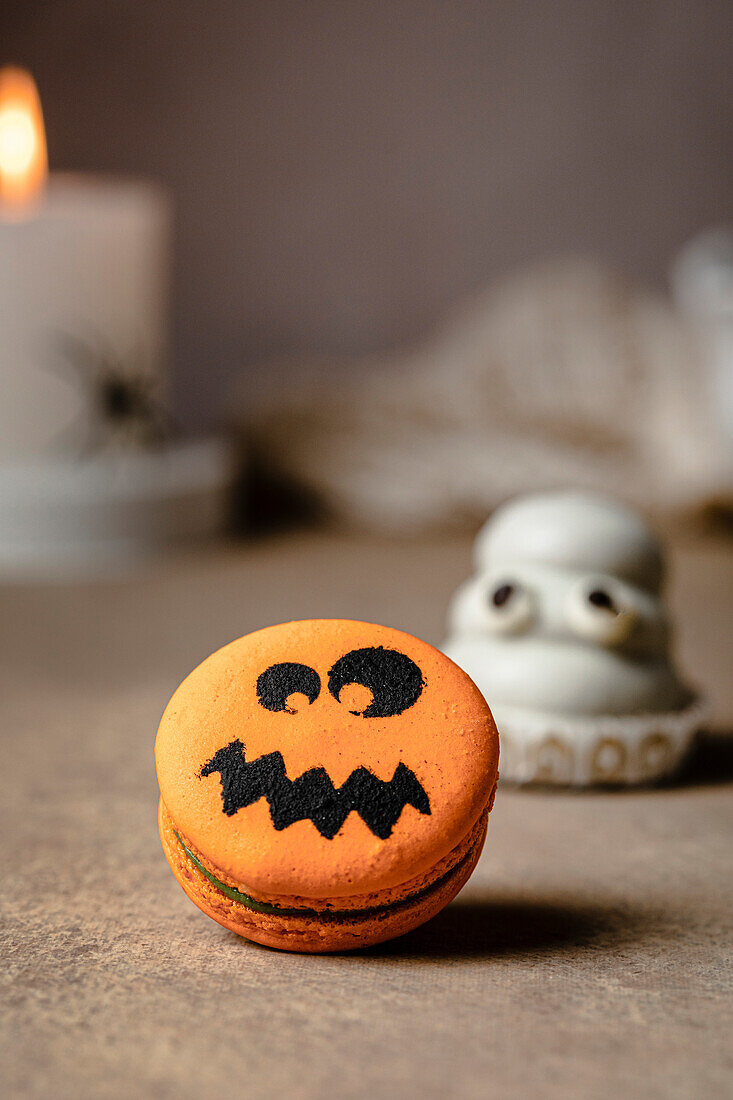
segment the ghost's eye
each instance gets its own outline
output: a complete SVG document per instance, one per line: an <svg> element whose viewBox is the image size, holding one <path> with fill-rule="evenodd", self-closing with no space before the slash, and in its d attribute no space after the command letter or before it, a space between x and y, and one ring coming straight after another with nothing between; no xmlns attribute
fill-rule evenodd
<svg viewBox="0 0 733 1100"><path fill-rule="evenodd" d="M609 646L618 645L628 638L636 623L637 613L631 606L625 605L620 596L608 585L584 582L572 590L568 598L567 617L569 624L576 633L590 641Z"/></svg>
<svg viewBox="0 0 733 1100"><path fill-rule="evenodd" d="M606 610L616 614L616 608L613 600L607 591L601 588L596 588L588 593L587 598L590 604L597 608Z"/></svg>
<svg viewBox="0 0 733 1100"><path fill-rule="evenodd" d="M371 701L362 711L354 710L349 712L367 717L390 717L400 714L414 704L422 692L424 681L420 668L411 659L401 652L380 647L369 647L349 652L335 663L329 673L328 688L335 699L339 700L342 689L348 685L361 685L371 692Z"/></svg>
<svg viewBox="0 0 733 1100"><path fill-rule="evenodd" d="M516 633L525 629L533 619L533 600L529 591L523 586L512 580L501 578L493 582L487 593L487 620L489 629L498 633Z"/></svg>
<svg viewBox="0 0 733 1100"><path fill-rule="evenodd" d="M513 585L509 584L501 584L493 591L492 598L492 602L497 608L505 605L511 598L515 590Z"/></svg>
<svg viewBox="0 0 733 1100"><path fill-rule="evenodd" d="M283 662L271 666L258 676L256 689L260 705L273 712L284 711L295 714L295 708L288 706L288 701L291 696L298 694L305 695L311 705L319 695L321 686L320 678L315 670L308 666L299 663Z"/></svg>

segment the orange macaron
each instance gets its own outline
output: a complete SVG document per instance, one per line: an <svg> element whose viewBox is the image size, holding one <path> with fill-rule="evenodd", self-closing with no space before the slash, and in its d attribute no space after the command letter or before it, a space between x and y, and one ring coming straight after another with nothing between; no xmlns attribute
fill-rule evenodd
<svg viewBox="0 0 733 1100"><path fill-rule="evenodd" d="M177 880L194 903L217 922L247 938L272 947L305 952L341 951L377 943L411 930L440 911L466 883L481 853L498 773L499 738L487 704L469 677L437 649L399 630L351 620L306 620L265 628L223 647L198 666L175 692L160 722L155 750L160 796L159 822L164 851Z"/></svg>

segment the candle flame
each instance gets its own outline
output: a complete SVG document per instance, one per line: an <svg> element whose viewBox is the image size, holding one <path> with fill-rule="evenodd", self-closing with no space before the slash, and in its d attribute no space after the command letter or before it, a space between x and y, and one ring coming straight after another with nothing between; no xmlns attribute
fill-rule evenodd
<svg viewBox="0 0 733 1100"><path fill-rule="evenodd" d="M47 151L41 104L36 86L29 72L13 67L0 68L0 201L18 209L33 202L40 194L47 176Z"/></svg>

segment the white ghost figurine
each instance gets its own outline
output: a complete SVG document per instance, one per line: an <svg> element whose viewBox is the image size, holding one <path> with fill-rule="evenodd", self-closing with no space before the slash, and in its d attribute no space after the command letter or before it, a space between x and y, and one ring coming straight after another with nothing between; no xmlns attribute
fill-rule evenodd
<svg viewBox="0 0 733 1100"><path fill-rule="evenodd" d="M449 637L443 649L473 679L491 706L501 734L501 777L516 783L547 783L576 785L648 783L665 777L676 771L705 715L704 704L679 677L669 656L669 628L662 596L663 562L661 547L642 517L617 502L587 492L559 491L522 496L499 508L478 535L475 551L477 572L456 592L449 614Z"/></svg>

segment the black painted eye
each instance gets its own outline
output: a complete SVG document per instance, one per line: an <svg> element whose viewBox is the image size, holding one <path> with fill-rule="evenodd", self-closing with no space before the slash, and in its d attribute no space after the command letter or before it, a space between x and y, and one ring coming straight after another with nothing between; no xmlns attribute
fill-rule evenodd
<svg viewBox="0 0 733 1100"><path fill-rule="evenodd" d="M337 661L330 670L328 685L330 693L338 700L342 690L346 685L355 684L363 685L372 692L372 701L364 711L350 711L365 717L388 717L400 714L414 704L422 692L424 681L420 668L411 659L401 652L380 647L370 647L351 651Z"/></svg>
<svg viewBox="0 0 733 1100"><path fill-rule="evenodd" d="M287 705L288 698L295 693L306 695L311 705L320 693L321 685L320 678L315 670L308 666L298 663L282 662L269 667L258 676L256 688L259 701L262 706L270 711L294 713Z"/></svg>
<svg viewBox="0 0 733 1100"><path fill-rule="evenodd" d="M588 600L594 607L614 613L618 613L618 609L608 592L603 589L594 589L588 595Z"/></svg>
<svg viewBox="0 0 733 1100"><path fill-rule="evenodd" d="M495 588L491 596L491 600L494 606L499 608L505 605L511 598L515 590L513 585L505 583Z"/></svg>

